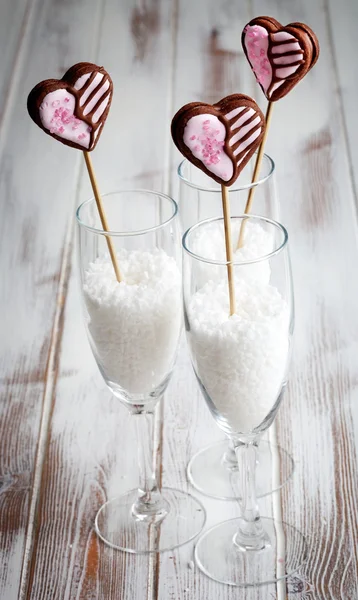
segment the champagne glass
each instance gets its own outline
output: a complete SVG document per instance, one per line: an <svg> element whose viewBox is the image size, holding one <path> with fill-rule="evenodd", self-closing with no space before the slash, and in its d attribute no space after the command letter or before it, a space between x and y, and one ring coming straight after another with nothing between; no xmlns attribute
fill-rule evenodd
<svg viewBox="0 0 358 600"><path fill-rule="evenodd" d="M183 277L186 332L195 373L206 402L217 424L231 440L237 458L241 480L241 517L218 524L200 536L195 552L196 561L201 570L216 581L236 586L246 586L273 583L292 574L302 565L306 558L307 551L304 537L293 527L274 519L260 517L257 501L255 472L257 450L261 437L273 422L283 397L288 377L294 321L292 277L288 252L288 235L283 226L265 217L242 216L231 219L233 229L239 227L245 220L246 228L257 224L271 240L271 249L263 255L259 245L246 260L233 263L236 311L229 317L229 298L226 260L212 260L210 252L199 243L204 231L212 237L215 228L224 231L223 218L208 219L191 227L183 237L184 258ZM205 250L199 255L200 248Z"/></svg>
<svg viewBox="0 0 358 600"><path fill-rule="evenodd" d="M235 452L231 442L224 439L199 450L190 460L187 470L189 480L195 488L206 495L226 500L234 500L241 495L239 477ZM222 214L221 186L185 159L179 166L178 171L179 188L178 192L180 220L183 232L196 223L204 219L218 216ZM270 156L264 154L259 180L255 184L251 183L253 169L256 159L256 153L240 175L239 180L228 190L232 215L244 214L249 189L255 188L254 206L256 213L277 220L279 219L279 203L275 178L275 164ZM258 485L258 497L262 497L283 486L293 474L294 465L292 457L278 445L262 440L257 453ZM200 237L197 241L213 259L225 260L225 249L223 237L217 229L215 236L211 230L209 235L205 234L210 230L202 230ZM249 256L252 248L258 244L263 252L270 250L265 243L266 237L257 225L245 228L245 248L241 251L236 251L236 261L243 260ZM240 222L233 222L233 238L236 248L239 232ZM278 460L281 466L280 476L272 479L273 466Z"/></svg>
<svg viewBox="0 0 358 600"><path fill-rule="evenodd" d="M201 530L205 521L205 512L201 503L188 494L176 489L159 488L153 467L153 429L154 409L168 386L175 363L182 324L181 254L176 202L164 194L145 190L125 190L104 195L102 201L111 231L103 232L94 198L84 202L77 211L79 260L84 315L89 341L100 371L108 387L119 401L127 407L136 426L139 467L139 487L105 503L96 515L95 526L99 538L112 547L133 553L161 552L181 545L193 539ZM123 280L118 283L108 252L106 236L111 238Z"/></svg>

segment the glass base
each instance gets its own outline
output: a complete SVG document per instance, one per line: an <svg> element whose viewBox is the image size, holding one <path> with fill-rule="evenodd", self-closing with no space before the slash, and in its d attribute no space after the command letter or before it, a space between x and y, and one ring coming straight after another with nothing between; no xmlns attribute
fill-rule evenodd
<svg viewBox="0 0 358 600"><path fill-rule="evenodd" d="M194 539L201 531L205 524L206 518L206 513L202 503L189 494L173 488L162 488L161 492L164 502L168 508L168 512L161 521L154 523L155 519L146 520L135 518L132 509L136 502L138 490L132 490L121 496L105 503L98 512L95 521L95 528L96 532L103 542L113 548L135 554L140 554L169 551Z"/></svg>
<svg viewBox="0 0 358 600"><path fill-rule="evenodd" d="M195 559L200 570L213 580L229 585L239 587L251 587L275 583L288 577L297 571L303 565L307 558L307 545L304 536L295 528L285 523L268 518L262 518L262 524L267 535L267 540L263 549L257 551L249 550L245 551L233 542L238 531L241 519L235 518L215 526L202 535L196 544L195 553Z"/></svg>
<svg viewBox="0 0 358 600"><path fill-rule="evenodd" d="M241 498L240 487L240 479L237 466L237 461L233 453L234 462L230 462L229 440L224 440L217 443L210 445L196 453L191 459L187 468L187 475L190 482L199 492L214 498L224 500L236 500ZM294 469L294 461L290 454L277 445L273 445L266 441L261 441L257 451L258 462L256 467L257 497L261 498L283 487L292 476ZM273 485L272 470L272 462L273 453L276 453L275 462L280 465L279 485ZM224 459L227 455L229 460Z"/></svg>

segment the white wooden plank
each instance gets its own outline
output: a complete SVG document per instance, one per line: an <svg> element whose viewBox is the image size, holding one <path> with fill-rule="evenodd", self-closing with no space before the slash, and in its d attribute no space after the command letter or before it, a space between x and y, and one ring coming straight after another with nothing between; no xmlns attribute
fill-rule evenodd
<svg viewBox="0 0 358 600"><path fill-rule="evenodd" d="M284 518L307 534L309 543L309 559L304 575L314 588L313 597L350 598L357 596L357 490L356 433L353 422L356 411L356 369L354 365L358 323L355 304L358 291L353 262L346 257L357 257L356 216L347 156L338 85L335 76L328 24L325 15L325 3L304 1L294 7L271 0L265 3L260 0L254 2L254 14L271 14L284 23L294 20L306 22L317 32L322 48L321 56L315 68L288 97L277 103L269 139L269 147L278 164L282 217L290 232L296 299L296 323L295 348L290 390L279 416L280 443L288 448L296 458L297 469L290 488L284 491Z"/></svg>
<svg viewBox="0 0 358 600"><path fill-rule="evenodd" d="M356 515L357 493L356 440L353 423L356 417L354 361L356 350L357 317L354 308L357 286L353 262L346 261L346 256L357 256L355 212L338 96L332 93L332 57L325 49L330 48L327 21L322 18L324 7L322 3L301 2L298 7L274 1L269 2L253 1L248 16L242 7L219 2L205 10L201 3L190 9L184 1L180 4L178 37L175 108L190 100L205 99L212 90L207 72L200 90L202 67L208 59L207 52L210 29L221 31L220 43L229 53L221 54L221 75L215 80L225 86L214 97L218 98L232 91L251 93L251 88L229 78L228 58L240 47L240 34L243 26L249 19L261 14L272 15L284 23L302 20L317 30L323 50L320 62L304 82L276 106L268 147L277 164L282 216L290 231L296 289L297 311L296 346L290 389L279 415L279 443L293 453L296 463L296 473L291 484L284 489L284 518L307 533L310 547L309 562L303 573L305 584L294 578L288 583L287 592L306 588L312 598L352 598L357 595L356 548ZM201 432L211 440L215 434L195 400L198 395L188 382L188 391L174 396L172 409L167 409L164 422L164 484L182 480L186 461ZM173 554L173 558L161 560L159 598L182 598L199 593L200 598L238 597L239 592L189 573L186 567L190 551L183 549ZM220 519L229 518L231 509L222 503L216 503L216 508L207 504L208 510L216 512ZM184 423L189 428L182 433L173 428L189 411L190 416ZM258 598L277 597L271 590L264 588L258 593ZM257 85L254 93L263 108L265 103ZM234 41L227 39L233 30L238 31ZM245 68L254 81L248 65L242 65L240 75Z"/></svg>
<svg viewBox="0 0 358 600"><path fill-rule="evenodd" d="M106 389L89 348L82 321L77 274L77 257L73 255L73 268L65 317L64 334L59 371L59 379L52 420L49 445L43 479L41 501L29 597L37 600L55 589L57 595L65 600L94 598L133 599L153 598L155 593L155 559L144 556L137 557L113 551L99 541L93 531L94 517L103 500L137 486L136 440L127 411ZM115 87L113 105L98 148L92 156L101 190L107 191L122 187L143 187L162 189L165 182L167 124L169 120L168 98L171 81L171 30L172 8L169 2L122 3L119 10L116 0L107 0L104 5L97 61L104 65L112 75ZM86 175L82 179L77 202L91 195Z"/></svg>
<svg viewBox="0 0 358 600"><path fill-rule="evenodd" d="M181 0L179 4L176 58L173 103L173 113L185 103L196 100L214 102L231 93L239 92L252 94L255 88L239 42L242 28L250 17L246 7L239 3L220 1L190 3L186 0ZM185 469L194 452L209 444L224 437L211 416L194 377L186 345L183 343L173 380L168 390L164 405L163 452L162 484L184 489L196 495L203 502L207 512L207 527L239 515L237 503L212 500L196 493L186 480ZM181 599L194 597L201 598L229 599L238 597L238 590L218 584L201 574L193 562L193 544L188 544L169 554L161 556L159 573L158 598L162 600L169 598ZM221 215L220 198L207 205L200 207L199 218L205 218L211 214ZM271 499L260 501L261 513L271 515ZM258 591L247 590L244 595L251 600L266 597ZM181 155L172 149L173 157L170 163L181 160ZM177 197L178 181L172 179L172 188ZM242 199L242 206L241 213L246 199ZM181 203L186 200L181 196Z"/></svg>
<svg viewBox="0 0 358 600"><path fill-rule="evenodd" d="M52 142L35 127L26 113L26 100L29 89L42 78L61 75L65 60L75 61L79 55L91 53L93 36L96 26L96 1L88 5L89 12L83 15L81 5L48 1L40 3L23 3L23 8L27 10L29 21L23 30L26 39L20 48L10 91L12 103L7 105L5 126L2 130L0 165L0 192L3 204L1 224L1 266L3 278L0 295L1 313L7 316L2 322L0 362L1 378L1 476L12 476L14 483L1 494L1 517L6 526L1 527L0 544L2 558L0 569L0 596L9 600L19 598L19 586L22 585L21 594L26 591L27 555L31 550L31 531L32 523L28 524L29 515L36 517L37 488L33 488L41 466L41 451L35 460L39 433L40 439L45 440L52 394L45 382L51 383L56 375L56 362L49 361L51 350L56 348L61 327L54 331L54 316L56 312L57 295L70 208L73 204L78 174L79 156L59 144ZM17 33L13 13L8 12L8 20L2 23L2 27L14 26L14 39ZM27 529L29 533L28 543L25 547L25 536ZM40 420L45 407L45 419Z"/></svg>
<svg viewBox="0 0 358 600"><path fill-rule="evenodd" d="M358 132L358 126L356 116L356 102L358 71L358 65L356 59L358 48L358 42L356 33L358 22L358 4L351 0L346 0L340 5L336 2L329 0L326 6L326 16L332 54L332 69L339 85L338 90L341 107L345 136L348 147L350 174L353 183L356 203L358 204L358 193L357 170L358 150L357 146Z"/></svg>
<svg viewBox="0 0 358 600"><path fill-rule="evenodd" d="M13 77L16 73L17 63L21 55L21 48L25 41L26 31L35 0L15 0L10 2L9 0L3 0L0 5L0 45L1 67L0 94L0 126L2 121L5 107L13 81Z"/></svg>

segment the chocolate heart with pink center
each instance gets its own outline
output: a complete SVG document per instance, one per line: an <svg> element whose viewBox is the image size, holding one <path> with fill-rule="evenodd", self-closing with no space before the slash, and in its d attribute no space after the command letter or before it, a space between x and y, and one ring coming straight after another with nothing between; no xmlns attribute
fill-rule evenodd
<svg viewBox="0 0 358 600"><path fill-rule="evenodd" d="M319 45L317 37L307 25L300 23L292 23L283 27L279 22L270 17L258 17L249 22L245 27L242 34L242 45L256 78L268 100L275 101L285 96L306 74L312 68L319 56Z"/></svg>
<svg viewBox="0 0 358 600"><path fill-rule="evenodd" d="M61 80L52 79L41 82L33 88L29 95L27 105L29 114L36 124L51 136L65 144L81 150L91 151L96 146L110 107L113 90L113 86L111 78L103 68L91 63L78 63L69 69Z"/></svg>
<svg viewBox="0 0 358 600"><path fill-rule="evenodd" d="M265 127L265 119L260 109L254 100L248 96L241 94L233 94L213 105L196 102L190 103L181 108L173 118L171 129L173 140L182 154L191 162L220 184L228 186L233 184L261 142Z"/></svg>

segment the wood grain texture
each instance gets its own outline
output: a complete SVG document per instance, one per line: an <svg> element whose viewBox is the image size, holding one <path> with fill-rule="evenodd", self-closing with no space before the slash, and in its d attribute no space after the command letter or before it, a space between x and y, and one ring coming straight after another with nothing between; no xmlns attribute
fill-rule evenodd
<svg viewBox="0 0 358 600"><path fill-rule="evenodd" d="M111 550L98 540L93 529L96 512L105 500L135 487L138 482L136 460L136 438L128 412L111 394L105 386L90 350L82 321L77 272L77 258L74 253L65 320L58 381L42 478L41 493L27 599L49 598L51 593L58 599L106 599L141 600L154 597L155 558L128 555ZM146 11L150 4L122 2L119 8L116 0L107 0L103 4L101 24L97 33L99 53L92 59L106 67L114 81L114 101L98 148L92 157L100 189L104 192L118 188L139 187L162 189L166 186L167 142L169 116L168 97L172 78L170 57L172 8L171 3L154 1L148 16ZM92 195L87 177L83 173L76 203ZM141 19L140 31L133 31L133 20L137 20ZM109 39L119 41L115 54ZM157 26L152 28L154 9Z"/></svg>
<svg viewBox="0 0 358 600"><path fill-rule="evenodd" d="M11 99L11 89L14 85L20 64L23 46L26 44L26 37L27 29L30 24L31 14L36 1L33 0L16 0L12 2L5 1L0 3L0 58L1 69L0 92L0 128L3 122L6 105L10 105Z"/></svg>
<svg viewBox="0 0 358 600"><path fill-rule="evenodd" d="M116 0L63 2L55 0L4 1L0 7L0 47L5 75L0 83L0 187L3 210L0 225L0 262L5 284L0 289L0 305L3 315L0 355L0 599L14 600L20 597L35 600L180 600L269 600L356 600L358 596L358 475L357 458L358 418L357 385L358 315L356 183L354 169L357 160L355 110L357 91L355 71L357 8L351 0L338 5L332 0L284 3L279 0L254 0L244 3L221 0L127 0L119 4ZM277 419L278 442L295 456L295 476L280 495L259 501L262 514L271 515L273 501L282 506L283 518L306 533L310 549L307 567L281 586L241 591L220 585L201 575L193 563L193 543L157 558L135 557L110 550L99 542L93 531L94 515L103 501L137 485L133 428L127 413L105 388L88 346L81 315L75 257L71 250L74 205L92 194L78 153L53 142L33 126L25 111L26 92L41 78L61 75L69 65L81 59L103 62L115 81L115 95L110 115L93 160L101 191L133 186L177 191L175 167L180 158L169 137L170 118L181 105L196 99L213 103L233 91L253 95L265 111L265 101L242 52L239 35L246 22L258 14L270 14L284 23L301 19L318 33L323 53L316 67L275 109L267 150L277 160L282 219L289 229L296 295L296 340L290 388ZM184 339L176 370L158 419L156 457L163 484L193 492L185 477L186 464L195 451L223 436L210 416L193 375ZM237 504L200 498L208 510L208 526L238 514Z"/></svg>
<svg viewBox="0 0 358 600"><path fill-rule="evenodd" d="M265 12L279 17L282 22L297 20L309 23L318 35L322 49L320 60L310 74L286 99L279 102L274 116L268 147L279 165L279 186L283 219L290 233L296 300L296 326L294 359L289 393L278 417L279 441L295 456L297 468L291 485L283 491L283 512L285 520L295 525L307 535L309 547L309 559L303 575L312 587L312 598L339 599L357 598L357 485L356 368L354 364L358 321L354 307L358 292L354 267L348 257L357 253L356 232L356 218L340 99L339 83L336 78L330 32L323 2L312 3L305 1L296 6L294 16L290 7L275 1L255 2L254 11L258 14ZM301 118L292 118L299 109ZM290 134L285 136L288 126Z"/></svg>
<svg viewBox="0 0 358 600"><path fill-rule="evenodd" d="M191 3L187 0L181 0L178 5L178 24L173 103L173 114L181 106L188 102L198 100L212 103L233 92L252 93L254 85L239 42L242 28L250 17L246 7L239 3L229 3L224 0L207 2L205 12L201 3ZM207 512L207 527L239 515L239 509L235 502L224 502L211 499L196 493L186 479L186 467L193 453L212 442L223 439L224 435L216 425L206 406L193 372L184 339L172 383L169 387L164 405L163 449L163 485L184 489L196 496L203 502ZM266 596L251 590L243 592L217 583L202 575L193 562L193 543L161 556L158 573L158 599L215 598L219 600L239 598L257 599L267 597L268 588L264 589ZM215 201L205 198L220 215L222 211L220 195ZM271 500L260 502L263 514L271 515ZM199 219L208 216L208 206L202 206L198 214ZM171 162L180 161L180 156L174 148ZM172 189L177 190L177 181L172 179ZM181 202L187 201L182 195ZM276 593L274 587L269 592Z"/></svg>
<svg viewBox="0 0 358 600"><path fill-rule="evenodd" d="M336 81L337 81L341 115L347 147L350 173L356 204L358 207L358 191L357 170L358 150L357 146L358 132L357 120L355 115L356 103L358 68L357 61L353 58L357 55L358 47L358 40L356 35L358 19L358 5L354 2L346 1L343 5L346 10L340 10L338 4L332 0L327 0L324 6L328 34L332 56L332 65Z"/></svg>
<svg viewBox="0 0 358 600"><path fill-rule="evenodd" d="M90 52L93 15L83 18L83 3L64 4L49 0L44 2L23 3L23 8L29 7L25 36L10 91L11 103L6 110L2 124L0 167L0 194L2 206L1 233L1 267L4 283L1 287L0 304L3 316L2 327L1 364L0 476L11 484L2 487L1 499L0 568L0 597L9 600L17 599L26 588L27 556L31 549L31 530L36 511L37 492L36 488L37 468L41 463L52 396L52 386L55 378L59 334L61 330L61 313L64 300L59 284L63 259L66 254L66 235L70 208L73 204L78 172L79 157L47 139L31 122L26 113L26 96L33 85L44 76L58 76L62 71L65 60L76 60L79 54ZM14 34L24 25L13 22ZM18 2L12 5L14 11L18 11ZM96 14L96 3L92 3L93 13ZM19 12L18 17L22 21L24 13ZM56 180L51 176L55 171L57 175Z"/></svg>

